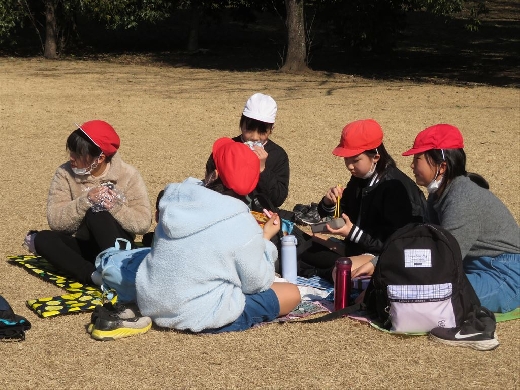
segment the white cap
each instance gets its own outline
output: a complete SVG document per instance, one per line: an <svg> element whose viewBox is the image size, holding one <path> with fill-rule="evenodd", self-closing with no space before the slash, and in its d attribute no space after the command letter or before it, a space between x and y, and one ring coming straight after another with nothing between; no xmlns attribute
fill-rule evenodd
<svg viewBox="0 0 520 390"><path fill-rule="evenodd" d="M246 103L243 111L243 115L249 118L255 119L262 122L270 123L274 123L277 111L277 105L275 101L271 96L260 93L256 93L248 99Z"/></svg>

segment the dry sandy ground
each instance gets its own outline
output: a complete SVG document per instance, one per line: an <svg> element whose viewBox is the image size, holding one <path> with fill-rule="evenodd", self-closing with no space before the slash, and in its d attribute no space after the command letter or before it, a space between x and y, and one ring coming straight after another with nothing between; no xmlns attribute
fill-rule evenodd
<svg viewBox="0 0 520 390"><path fill-rule="evenodd" d="M520 220L519 169L520 94L518 89L477 86L471 87L372 81L341 75L286 75L274 72L244 73L108 63L0 59L0 131L3 143L0 159L1 203L0 258L25 252L20 245L27 229L46 229L45 207L49 183L56 167L66 160L65 140L75 123L97 118L109 121L121 135L123 158L138 168L144 176L152 201L166 183L201 175L213 141L218 137L237 135L239 117L246 99L257 90L270 94L278 101L279 109L273 139L287 150L291 163L290 194L284 208L318 200L329 186L349 180L342 161L331 154L343 126L350 121L371 117L380 122L385 132L385 144L402 169L409 175L410 158L401 157L419 131L432 124L444 122L458 125L465 137L469 169L485 175L494 191ZM41 320L24 306L27 299L62 294L63 290L37 279L24 270L0 261L0 293L7 298L17 313L25 316L34 324L23 343L1 343L0 387L9 389L56 388L286 388L519 388L520 320L497 324L501 346L490 353L442 346L429 341L426 337L405 338L388 335L347 319L327 323L271 325L241 333L202 337L155 329L142 336L107 342L93 341L84 330L91 316L84 313Z"/></svg>

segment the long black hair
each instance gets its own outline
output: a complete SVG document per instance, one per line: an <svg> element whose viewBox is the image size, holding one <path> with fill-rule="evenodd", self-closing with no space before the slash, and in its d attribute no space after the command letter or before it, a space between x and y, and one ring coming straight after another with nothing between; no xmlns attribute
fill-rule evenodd
<svg viewBox="0 0 520 390"><path fill-rule="evenodd" d="M463 149L459 149L432 149L425 152L424 154L427 161L430 166L436 165L439 166L442 162L446 162L446 169L444 175L445 181L448 182L452 181L457 176L467 176L466 167L466 155Z"/></svg>
<svg viewBox="0 0 520 390"><path fill-rule="evenodd" d="M377 162L375 172L380 176L385 171L387 167L391 166L396 167L396 164L394 160L390 155L382 143L376 148L364 152L368 157L372 158L379 153L380 158Z"/></svg>
<svg viewBox="0 0 520 390"><path fill-rule="evenodd" d="M460 149L432 149L425 152L424 153L426 160L430 166L436 165L439 166L442 162L446 162L446 169L444 175L444 182L442 186L442 189L455 178L459 176L467 176L472 181L481 187L489 190L489 183L480 175L476 173L466 171L466 155L463 149L459 148Z"/></svg>

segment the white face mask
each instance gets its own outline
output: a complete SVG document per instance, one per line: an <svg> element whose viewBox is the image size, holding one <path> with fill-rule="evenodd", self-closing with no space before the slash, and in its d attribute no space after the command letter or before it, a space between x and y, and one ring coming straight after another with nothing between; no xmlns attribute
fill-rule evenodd
<svg viewBox="0 0 520 390"><path fill-rule="evenodd" d="M71 168L74 173L75 174L81 176L89 175L93 170L97 168L98 164L99 157L101 157L101 154L88 168L75 168L73 167Z"/></svg>
<svg viewBox="0 0 520 390"><path fill-rule="evenodd" d="M366 179L367 179L371 177L373 174L375 172L377 163L373 163L372 168L361 178Z"/></svg>
<svg viewBox="0 0 520 390"><path fill-rule="evenodd" d="M77 175L82 176L90 174L91 170L91 169L87 171L87 168L72 168L72 171Z"/></svg>
<svg viewBox="0 0 520 390"><path fill-rule="evenodd" d="M439 170L437 170L437 172L435 176L431 182L430 182L426 188L428 193L431 194L435 193L439 188L442 183L443 179L442 175L441 177L437 182L436 180L439 175Z"/></svg>
<svg viewBox="0 0 520 390"><path fill-rule="evenodd" d="M245 144L252 150L254 150L254 146L258 146L263 148L264 145L265 144L259 141L245 141L244 144Z"/></svg>

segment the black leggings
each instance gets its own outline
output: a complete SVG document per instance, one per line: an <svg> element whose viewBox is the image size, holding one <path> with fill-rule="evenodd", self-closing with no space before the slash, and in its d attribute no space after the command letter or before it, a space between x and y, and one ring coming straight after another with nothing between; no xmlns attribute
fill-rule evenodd
<svg viewBox="0 0 520 390"><path fill-rule="evenodd" d="M133 236L124 230L121 226L108 211L93 212L90 208L87 212L80 228L82 238L77 238L68 234L56 231L47 230L38 232L35 238L35 248L37 253L56 267L83 284L92 284L91 275L95 270L95 258L101 251L114 246L117 238L123 238L128 240L133 244Z"/></svg>

